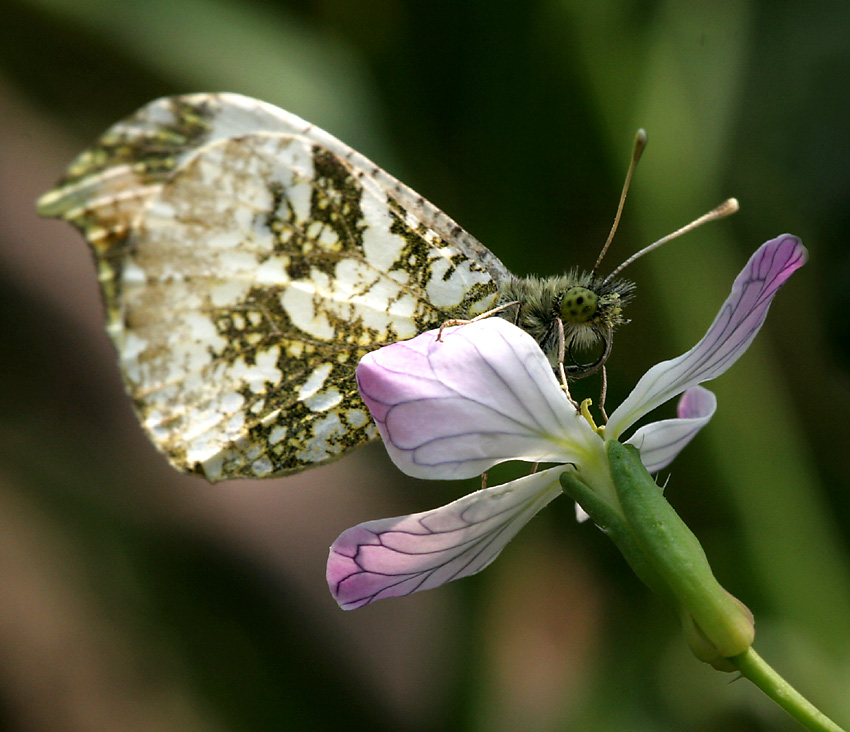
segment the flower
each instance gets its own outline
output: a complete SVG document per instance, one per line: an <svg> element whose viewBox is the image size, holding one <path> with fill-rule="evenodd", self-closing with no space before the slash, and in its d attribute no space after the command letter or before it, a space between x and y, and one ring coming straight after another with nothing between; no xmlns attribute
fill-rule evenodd
<svg viewBox="0 0 850 732"><path fill-rule="evenodd" d="M370 410L393 462L409 476L434 479L470 478L507 459L557 465L499 486L478 490L436 510L363 523L342 533L330 548L326 575L332 594L343 609L353 609L385 597L402 596L478 572L492 562L511 538L541 509L562 492L559 478L563 472L575 469L583 482L616 511L618 505L606 454L605 441L618 440L635 422L659 405L681 394L676 417L644 425L624 442L639 448L641 461L650 472L665 468L715 413L716 397L698 384L721 375L741 356L758 333L777 290L807 259L807 251L796 237L785 234L760 246L735 280L730 294L704 337L687 353L649 369L603 427L596 427L586 406L577 411L562 390L545 355L529 335L499 316L426 334L373 351L362 359L356 373L360 392Z"/></svg>

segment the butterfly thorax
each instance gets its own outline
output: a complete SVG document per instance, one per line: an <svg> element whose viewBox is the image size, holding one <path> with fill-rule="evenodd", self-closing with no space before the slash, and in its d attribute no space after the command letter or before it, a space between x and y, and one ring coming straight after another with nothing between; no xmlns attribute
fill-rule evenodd
<svg viewBox="0 0 850 732"><path fill-rule="evenodd" d="M559 339L558 319L563 325L567 372L577 376L590 372L602 364L597 356L596 362L585 364L580 360L582 352L592 351L601 344L610 348L610 334L618 326L628 321L623 317L623 309L633 297L634 283L623 279L606 279L588 272L572 270L563 275L544 278L534 276L524 277L512 277L500 287L500 302L505 303L517 301L519 306L504 311L501 316L512 321L535 338L554 366L558 361Z"/></svg>

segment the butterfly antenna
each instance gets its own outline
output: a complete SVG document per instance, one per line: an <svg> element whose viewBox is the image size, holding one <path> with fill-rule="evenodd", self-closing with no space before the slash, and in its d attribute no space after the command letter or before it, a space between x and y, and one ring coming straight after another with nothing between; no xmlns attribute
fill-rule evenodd
<svg viewBox="0 0 850 732"><path fill-rule="evenodd" d="M668 242L708 222L720 219L739 211L738 201L733 197L725 201L714 209L688 224L642 249L628 258L606 277L604 282L608 282L628 266L641 257Z"/></svg>
<svg viewBox="0 0 850 732"><path fill-rule="evenodd" d="M646 133L643 129L639 129L636 134L633 147L631 160L623 186L613 224L605 243L592 270L592 274L595 275L610 245L617 230L632 177L638 162L647 144L647 137Z"/></svg>

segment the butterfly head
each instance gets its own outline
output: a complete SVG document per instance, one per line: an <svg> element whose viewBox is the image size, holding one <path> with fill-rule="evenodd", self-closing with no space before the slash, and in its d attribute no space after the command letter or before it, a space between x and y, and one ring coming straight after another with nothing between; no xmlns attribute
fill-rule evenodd
<svg viewBox="0 0 850 732"><path fill-rule="evenodd" d="M586 376L598 370L606 362L611 350L613 330L627 321L622 312L633 296L634 284L626 279L604 279L591 273L572 271L564 275L543 279L536 277L513 278L501 291L502 302L518 302L517 306L504 312L503 317L510 319L536 339L554 367L562 359L566 374L574 378Z"/></svg>

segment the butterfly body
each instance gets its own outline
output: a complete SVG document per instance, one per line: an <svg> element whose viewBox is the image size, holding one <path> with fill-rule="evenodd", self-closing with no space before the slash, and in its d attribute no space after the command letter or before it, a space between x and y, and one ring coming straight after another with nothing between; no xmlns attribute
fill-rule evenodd
<svg viewBox="0 0 850 732"><path fill-rule="evenodd" d="M84 233L94 252L107 315L107 330L116 347L125 384L146 432L176 468L212 480L283 475L331 460L377 435L352 378L359 359L368 351L440 326L446 320L472 318L516 298L522 303L512 316L552 352L551 315L559 313L567 285L599 289L600 315L568 326L570 343L582 348L623 320L618 313L631 291L607 287L597 278L575 275L533 282L514 277L494 255L446 215L377 166L325 132L278 108L236 94L202 94L156 100L106 132L94 146L76 159L58 186L39 200L39 213L68 220Z"/></svg>

